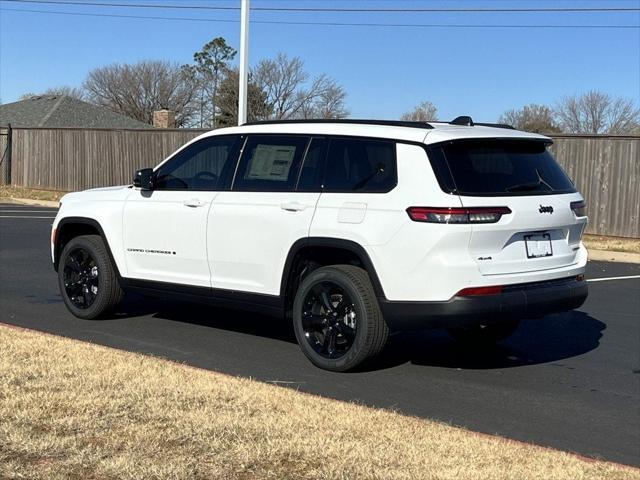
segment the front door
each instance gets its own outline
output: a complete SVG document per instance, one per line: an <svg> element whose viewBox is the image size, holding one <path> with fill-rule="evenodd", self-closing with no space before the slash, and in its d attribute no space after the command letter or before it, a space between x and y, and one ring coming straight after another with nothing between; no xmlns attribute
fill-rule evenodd
<svg viewBox="0 0 640 480"><path fill-rule="evenodd" d="M147 192L136 187L127 199L124 210L123 225L123 243L128 277L132 278L210 288L210 275L207 254L207 220L213 201L223 188L227 187L234 170L240 140L240 136L210 136L189 144L155 169L153 190Z"/></svg>

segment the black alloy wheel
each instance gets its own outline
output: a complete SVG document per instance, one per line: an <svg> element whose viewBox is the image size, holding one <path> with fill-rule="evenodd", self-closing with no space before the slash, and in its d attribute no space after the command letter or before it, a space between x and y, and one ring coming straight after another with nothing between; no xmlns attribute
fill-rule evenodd
<svg viewBox="0 0 640 480"><path fill-rule="evenodd" d="M387 341L389 330L384 320L368 273L362 268L351 265L332 265L318 268L307 274L302 280L296 292L293 304L293 321L296 337L303 353L314 365L327 370L342 372L351 370L368 361L381 352Z"/></svg>
<svg viewBox="0 0 640 480"><path fill-rule="evenodd" d="M112 313L123 297L124 293L120 286L117 271L110 257L106 243L99 235L84 235L71 238L61 251L57 270L59 287L64 303L72 314L79 318L88 319L94 319L107 316Z"/></svg>
<svg viewBox="0 0 640 480"><path fill-rule="evenodd" d="M96 261L86 249L82 248L75 248L69 252L64 261L63 272L64 285L67 296L72 304L77 308L82 309L87 309L93 304L98 294L99 288L99 269Z"/></svg>
<svg viewBox="0 0 640 480"><path fill-rule="evenodd" d="M338 359L347 353L353 344L356 336L357 326L357 317L356 308L350 296L341 286L333 282L328 281L315 284L305 297L302 315L302 326L306 340L316 353L328 359Z"/></svg>

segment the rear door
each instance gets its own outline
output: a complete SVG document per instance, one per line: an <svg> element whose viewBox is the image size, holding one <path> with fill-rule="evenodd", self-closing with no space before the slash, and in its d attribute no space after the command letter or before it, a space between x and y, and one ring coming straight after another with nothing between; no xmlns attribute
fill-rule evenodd
<svg viewBox="0 0 640 480"><path fill-rule="evenodd" d="M469 249L483 275L510 274L563 267L576 263L579 244L587 219L577 208L583 199L570 180L540 141L521 140L477 139L454 142L438 147L445 158L450 170L454 187L464 207L506 207L512 212L502 216L497 223L473 223Z"/></svg>
<svg viewBox="0 0 640 480"><path fill-rule="evenodd" d="M219 193L209 214L208 239L209 262L212 275L211 285L215 288L279 296L283 269L290 248L297 240L308 237L310 225L320 192L313 188L296 190L302 165L306 153L306 164L323 157L323 142L312 142L310 136L298 135L249 135L243 148L231 190ZM313 170L307 175L310 179L306 183L313 184Z"/></svg>

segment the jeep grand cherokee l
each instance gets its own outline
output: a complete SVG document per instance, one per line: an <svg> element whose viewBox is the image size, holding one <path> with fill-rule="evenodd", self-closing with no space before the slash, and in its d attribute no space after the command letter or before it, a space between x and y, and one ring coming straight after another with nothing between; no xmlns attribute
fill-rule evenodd
<svg viewBox="0 0 640 480"><path fill-rule="evenodd" d="M350 120L266 122L216 130L197 137L154 168L137 171L133 185L94 189L64 196L52 230L52 256L65 304L76 317L92 319L112 312L126 291L209 302L292 319L296 336L304 354L318 367L338 371L349 370L382 351L390 331L414 328L446 328L456 339L466 342L496 342L513 333L520 320L578 308L588 295L584 274L588 254L580 240L587 221L583 198L549 152L550 138L499 126L475 123L467 116L448 123Z"/></svg>

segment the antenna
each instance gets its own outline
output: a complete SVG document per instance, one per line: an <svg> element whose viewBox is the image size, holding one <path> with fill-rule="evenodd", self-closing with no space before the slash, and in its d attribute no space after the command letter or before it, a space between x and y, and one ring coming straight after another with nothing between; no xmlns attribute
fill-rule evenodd
<svg viewBox="0 0 640 480"><path fill-rule="evenodd" d="M474 126L474 124L473 119L469 116L457 116L453 121L449 122L451 125L468 126Z"/></svg>

